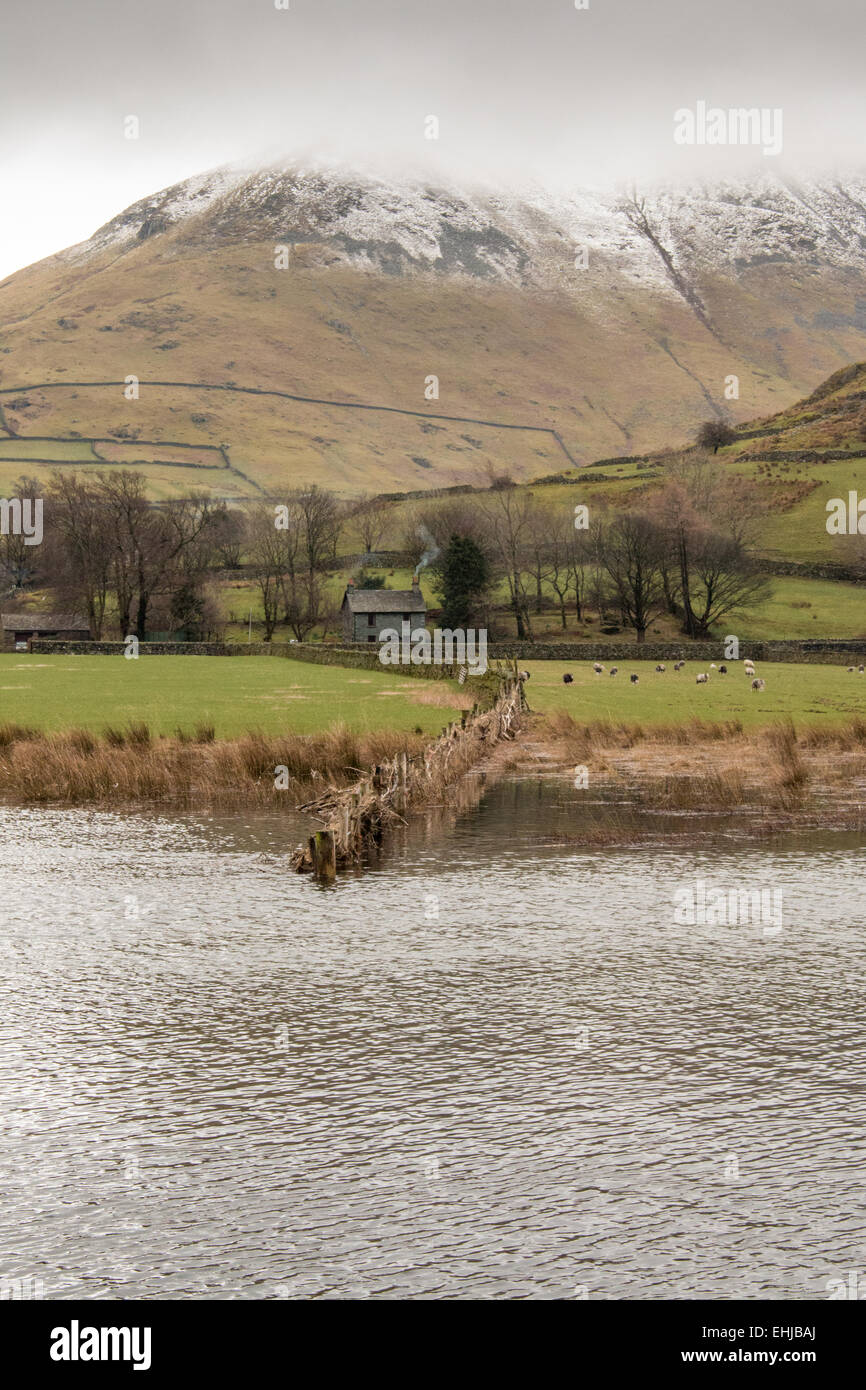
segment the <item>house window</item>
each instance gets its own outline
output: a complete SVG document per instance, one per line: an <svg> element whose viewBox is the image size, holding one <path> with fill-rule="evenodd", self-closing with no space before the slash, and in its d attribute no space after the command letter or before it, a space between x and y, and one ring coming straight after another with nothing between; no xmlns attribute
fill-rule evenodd
<svg viewBox="0 0 866 1390"><path fill-rule="evenodd" d="M374 635L369 635L367 639L368 643L374 643L376 639Z"/></svg>
<svg viewBox="0 0 866 1390"><path fill-rule="evenodd" d="M367 622L368 626L373 626L374 622L374 615L375 614L371 613L367 615Z"/></svg>
<svg viewBox="0 0 866 1390"><path fill-rule="evenodd" d="M411 617L410 613L402 613L402 621L410 621Z"/></svg>

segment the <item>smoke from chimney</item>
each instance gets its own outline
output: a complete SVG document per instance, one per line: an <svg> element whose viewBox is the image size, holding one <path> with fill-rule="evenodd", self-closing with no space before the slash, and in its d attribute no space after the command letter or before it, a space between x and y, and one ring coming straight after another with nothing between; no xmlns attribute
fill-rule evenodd
<svg viewBox="0 0 866 1390"><path fill-rule="evenodd" d="M434 561L441 551L426 525L422 523L416 527L416 533L425 543L425 549L414 571L413 582L417 581L420 571Z"/></svg>

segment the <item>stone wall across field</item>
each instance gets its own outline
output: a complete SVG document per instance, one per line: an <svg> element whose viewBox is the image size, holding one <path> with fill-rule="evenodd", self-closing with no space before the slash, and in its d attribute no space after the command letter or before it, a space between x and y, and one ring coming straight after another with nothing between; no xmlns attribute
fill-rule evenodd
<svg viewBox="0 0 866 1390"><path fill-rule="evenodd" d="M560 662L623 662L641 660L667 663L679 660L722 663L726 660L723 640L697 642L637 643L590 642L578 644L522 643L489 643L488 660L516 657L520 661L550 660ZM856 657L866 661L866 638L856 641L740 641L739 658L757 661L810 662L832 662L849 663Z"/></svg>
<svg viewBox="0 0 866 1390"><path fill-rule="evenodd" d="M864 571L835 562L778 560L762 557L760 563L761 572L772 575L846 582L864 584Z"/></svg>
<svg viewBox="0 0 866 1390"><path fill-rule="evenodd" d="M138 656L161 655L223 656L231 657L264 656L361 669L395 672L424 679L455 679L459 669L454 664L390 667L380 663L378 646L339 647L322 644L292 643L187 643L177 642L155 643L140 642ZM43 654L123 656L126 650L124 642L92 642L49 640L31 640L29 647L30 652Z"/></svg>
<svg viewBox="0 0 866 1390"><path fill-rule="evenodd" d="M405 675L429 679L448 679L457 676L456 665L430 665L382 666L377 648L366 644L336 646L314 643L140 643L139 655L265 656L370 670L399 671ZM674 662L680 659L705 663L726 661L723 641L638 643L612 642L563 643L489 642L488 662L515 658L520 662L546 660L576 664L588 662L622 663L632 661ZM866 638L849 641L835 640L740 641L739 656L757 661L812 662L835 662L848 665L866 661ZM120 642L85 642L42 639L30 641L30 651L43 654L122 655L126 646Z"/></svg>

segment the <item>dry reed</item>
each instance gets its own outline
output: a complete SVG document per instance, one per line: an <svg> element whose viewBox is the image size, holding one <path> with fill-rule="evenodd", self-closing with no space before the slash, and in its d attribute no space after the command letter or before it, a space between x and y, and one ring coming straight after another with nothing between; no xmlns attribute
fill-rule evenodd
<svg viewBox="0 0 866 1390"><path fill-rule="evenodd" d="M358 769L369 767L405 751L410 758L423 750L426 740L416 735L383 731L357 734L341 725L321 734L276 736L253 732L235 740L216 741L211 726L200 726L192 736L155 737L145 724L106 729L101 737L79 728L61 733L45 733L10 725L0 727L0 796L30 803L101 804L140 804L145 803L251 805L291 810L299 800L330 782L339 787L355 781ZM276 769L286 768L285 787L275 788Z"/></svg>
<svg viewBox="0 0 866 1390"><path fill-rule="evenodd" d="M746 731L738 721L711 723L695 720L679 726L645 726L603 721L580 724L566 712L558 711L541 723L542 735L557 747L564 761L590 766L596 775L626 787L633 803L660 809L721 811L752 807L792 812L805 808L808 797L832 796L840 801L863 794L862 779L866 773L866 721L858 718L834 727L811 726L799 733L791 721Z"/></svg>

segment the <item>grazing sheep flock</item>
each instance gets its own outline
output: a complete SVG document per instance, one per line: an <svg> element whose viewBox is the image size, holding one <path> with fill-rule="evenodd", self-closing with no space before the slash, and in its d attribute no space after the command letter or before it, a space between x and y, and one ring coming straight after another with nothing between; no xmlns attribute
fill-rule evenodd
<svg viewBox="0 0 866 1390"><path fill-rule="evenodd" d="M751 683L750 689L757 692L765 690L766 684L764 680L756 677L754 662L747 657L743 662L743 671ZM708 671L696 674L695 680L698 685L708 684L710 680L710 673L716 671L720 675L726 675L730 672L728 666L724 664L718 666L711 662ZM685 659L680 659L672 666L675 672L681 671L687 664ZM605 670L604 664L593 662L592 669L595 674L602 674ZM565 673L562 677L563 683L568 685L573 683L574 678L571 673ZM864 674L866 667L861 665L857 668L853 666L848 667L849 674L857 670L859 674ZM655 672L661 674L666 672L666 666L663 662L655 665ZM630 673L630 684L637 684L640 676L636 673ZM609 674L612 678L620 671L617 666L611 666Z"/></svg>
<svg viewBox="0 0 866 1390"><path fill-rule="evenodd" d="M749 681L751 692L759 693L766 690L766 681L756 675L755 664L751 658L745 658L742 663L743 672ZM696 685L705 685L709 683L713 671L722 676L729 674L729 667L725 664L710 663L708 670L695 675ZM862 663L857 666L851 665L847 667L848 674L866 675L866 663ZM680 659L671 667L675 673L683 670L687 664L686 659ZM596 675L603 674L606 668L602 663L592 662L592 670ZM574 675L567 671L562 677L563 684L573 685ZM640 678L637 673L631 672L628 679L632 685L638 685ZM655 665L655 674L662 674L666 672L666 665L660 662ZM612 677L618 676L620 670L619 666L611 666L608 674ZM520 672L527 678L529 673Z"/></svg>

